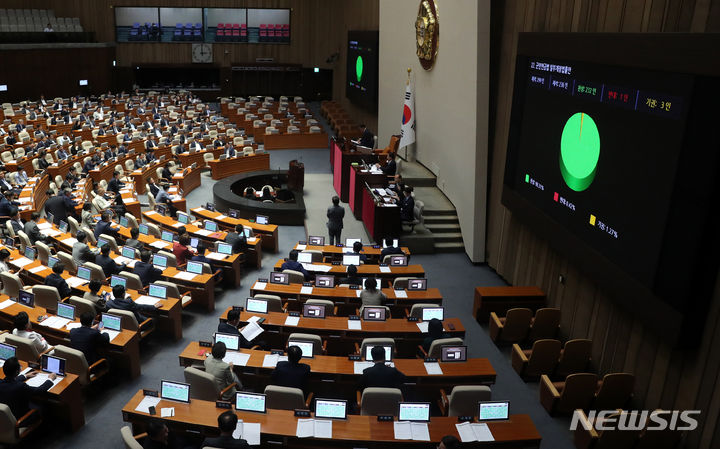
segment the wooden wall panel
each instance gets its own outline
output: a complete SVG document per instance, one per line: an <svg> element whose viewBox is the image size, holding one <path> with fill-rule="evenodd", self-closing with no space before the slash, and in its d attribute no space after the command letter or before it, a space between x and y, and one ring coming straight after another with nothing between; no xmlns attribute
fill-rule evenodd
<svg viewBox="0 0 720 449"><path fill-rule="evenodd" d="M716 287L707 317L703 338L699 348L684 350L670 347L655 334L645 329L642 322L627 312L598 285L516 219L500 202L508 133L518 31L595 32L720 32L720 0L509 0L492 5L503 10L496 16L502 18L500 41L493 43L500 51L497 81L491 88L497 91L493 143L491 158L487 248L489 265L512 284L538 285L547 293L549 305L562 308L561 326L563 335L569 338L592 338L593 365L602 373L625 371L635 373L637 380L634 406L640 408L701 409L700 428L687 436L684 447L707 449L720 447L720 280ZM558 282L561 274L566 278L564 283Z"/></svg>

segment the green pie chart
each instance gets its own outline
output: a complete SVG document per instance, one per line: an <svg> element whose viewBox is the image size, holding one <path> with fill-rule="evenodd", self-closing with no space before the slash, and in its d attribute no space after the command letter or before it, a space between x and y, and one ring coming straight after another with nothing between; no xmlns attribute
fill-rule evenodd
<svg viewBox="0 0 720 449"><path fill-rule="evenodd" d="M580 192L586 190L594 180L600 153L600 138L598 129L593 119L586 113L579 112L572 115L567 121L562 131L560 156L559 160L561 174L568 187L575 191Z"/></svg>
<svg viewBox="0 0 720 449"><path fill-rule="evenodd" d="M355 65L357 81L360 82L362 77L363 71L363 60L361 56L358 56L356 60L356 64Z"/></svg>

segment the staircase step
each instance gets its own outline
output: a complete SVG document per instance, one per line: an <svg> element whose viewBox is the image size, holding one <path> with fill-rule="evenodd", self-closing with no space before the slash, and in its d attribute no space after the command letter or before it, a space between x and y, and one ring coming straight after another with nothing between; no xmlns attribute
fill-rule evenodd
<svg viewBox="0 0 720 449"><path fill-rule="evenodd" d="M445 253L452 252L463 252L465 248L463 242L435 242L435 248L436 252L441 252Z"/></svg>
<svg viewBox="0 0 720 449"><path fill-rule="evenodd" d="M424 220L426 225L445 224L455 224L459 223L457 215L438 215L434 216L424 216Z"/></svg>
<svg viewBox="0 0 720 449"><path fill-rule="evenodd" d="M425 223L426 228L435 235L439 234L448 233L460 233L461 231L459 224L453 224L443 225L445 224L437 225L430 225Z"/></svg>
<svg viewBox="0 0 720 449"><path fill-rule="evenodd" d="M433 233L433 237L436 243L441 242L462 242L462 234L459 232L443 232L439 233Z"/></svg>
<svg viewBox="0 0 720 449"><path fill-rule="evenodd" d="M425 208L423 212L423 216L427 217L438 216L453 216L457 217L457 213L455 209L431 209Z"/></svg>

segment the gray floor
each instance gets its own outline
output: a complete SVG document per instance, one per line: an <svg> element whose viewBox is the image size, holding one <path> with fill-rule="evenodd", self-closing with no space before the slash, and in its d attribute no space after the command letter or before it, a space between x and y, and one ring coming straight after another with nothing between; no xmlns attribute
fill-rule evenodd
<svg viewBox="0 0 720 449"><path fill-rule="evenodd" d="M241 304L248 293L248 285L259 276L266 274L279 257L283 257L296 242L306 238L305 228L300 226L282 226L279 231L280 241L280 254L264 253L262 270L249 270L241 288L222 292L217 296L215 313L206 313L193 307L183 314L183 339L175 342L156 336L144 341L141 348L142 376L134 380L112 378L98 391L91 391L86 394L85 409L86 425L74 435L62 429L50 428L30 442L27 447L120 449L124 447L119 434L120 427L124 425L120 410L132 395L142 388L158 388L160 379L183 380L182 368L178 365L178 355L191 340L208 339L217 326L217 317L228 305ZM493 387L493 399L510 399L512 413L529 413L543 437L542 449L560 449L573 447L567 420L552 418L540 407L536 383L526 384L515 374L510 365L508 349L498 349L490 340L487 333L470 315L475 286L505 285L503 281L490 269L482 265L473 265L463 253L415 255L412 262L423 264L431 285L441 289L448 316L460 317L467 331L466 339L471 357L488 357L498 374L497 382ZM271 152L271 166L285 168L289 160L298 159L305 163L306 183L306 202L309 211L308 226L312 232L324 233L324 211L333 192L329 176L329 163L326 150L285 150ZM211 198L213 181L204 174L201 187L189 194L187 200L189 208L203 204ZM347 209L346 221L347 234L362 229L362 225L355 221ZM322 211L322 217L316 217L315 211Z"/></svg>

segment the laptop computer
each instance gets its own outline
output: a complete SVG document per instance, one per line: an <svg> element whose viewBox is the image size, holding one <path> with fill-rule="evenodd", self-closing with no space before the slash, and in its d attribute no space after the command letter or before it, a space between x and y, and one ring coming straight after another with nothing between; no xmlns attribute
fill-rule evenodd
<svg viewBox="0 0 720 449"><path fill-rule="evenodd" d="M225 243L219 242L217 248L217 252L221 254L230 255L232 254L232 245Z"/></svg>
<svg viewBox="0 0 720 449"><path fill-rule="evenodd" d="M303 306L303 316L311 318L325 318L325 305L305 304Z"/></svg>
<svg viewBox="0 0 720 449"><path fill-rule="evenodd" d="M487 402L479 402L478 413L478 421L488 421L507 420L509 417L509 401L489 401Z"/></svg>
<svg viewBox="0 0 720 449"><path fill-rule="evenodd" d="M399 405L398 421L405 421L428 422L430 419L430 403L416 402L401 402Z"/></svg>
<svg viewBox="0 0 720 449"><path fill-rule="evenodd" d="M0 360L2 360L3 361L16 356L16 347L8 344L2 343L0 343Z"/></svg>
<svg viewBox="0 0 720 449"><path fill-rule="evenodd" d="M88 268L83 266L79 266L77 270L77 277L81 279L83 279L89 281L91 277L91 270Z"/></svg>
<svg viewBox="0 0 720 449"><path fill-rule="evenodd" d="M190 273L197 274L202 274L203 272L203 264L200 262L188 261L186 265L186 271Z"/></svg>
<svg viewBox="0 0 720 449"><path fill-rule="evenodd" d="M269 218L268 216L260 215L256 215L256 223L258 224L265 225L269 224Z"/></svg>
<svg viewBox="0 0 720 449"><path fill-rule="evenodd" d="M204 223L204 229L211 232L217 232L218 230L218 225L216 222L209 220L205 220Z"/></svg>
<svg viewBox="0 0 720 449"><path fill-rule="evenodd" d="M214 333L214 343L222 342L225 344L227 349L236 351L239 350L240 340L240 336L236 335L220 333Z"/></svg>
<svg viewBox="0 0 720 449"><path fill-rule="evenodd" d="M126 258L130 259L134 259L136 255L136 249L128 246L123 246L121 250L121 255Z"/></svg>
<svg viewBox="0 0 720 449"><path fill-rule="evenodd" d="M215 211L214 203L207 202L205 208L210 211Z"/></svg>
<svg viewBox="0 0 720 449"><path fill-rule="evenodd" d="M163 285L154 284L150 284L148 288L148 295L154 297L162 299L166 299L167 297L167 287Z"/></svg>
<svg viewBox="0 0 720 449"><path fill-rule="evenodd" d="M231 208L228 211L228 216L232 218L236 218L236 220L239 216L239 211Z"/></svg>
<svg viewBox="0 0 720 449"><path fill-rule="evenodd" d="M35 296L33 293L28 292L24 290L20 290L18 294L18 300L17 302L22 305L32 308L34 308L34 304Z"/></svg>
<svg viewBox="0 0 720 449"><path fill-rule="evenodd" d="M407 266L408 264L408 259L406 255L392 255L390 259L390 266Z"/></svg>
<svg viewBox="0 0 720 449"><path fill-rule="evenodd" d="M241 411L247 411L265 413L266 411L266 399L265 394L241 392L237 392L236 394L235 409Z"/></svg>
<svg viewBox="0 0 720 449"><path fill-rule="evenodd" d="M190 242L190 246L194 248L197 248L199 241L199 239L194 237L191 237Z"/></svg>
<svg viewBox="0 0 720 449"><path fill-rule="evenodd" d="M57 315L64 318L71 320L75 320L75 306L70 304L58 303L57 306Z"/></svg>
<svg viewBox="0 0 720 449"><path fill-rule="evenodd" d="M245 307L248 312L259 313L267 313L268 309L268 303L266 300L262 299L247 298L246 301L246 307Z"/></svg>
<svg viewBox="0 0 720 449"><path fill-rule="evenodd" d="M441 321L444 319L444 307L427 307L422 309L422 321L429 321L432 319L437 319Z"/></svg>
<svg viewBox="0 0 720 449"><path fill-rule="evenodd" d="M387 310L383 307L365 307L363 310L363 314L362 319L366 321L385 321L387 317L386 318L386 314Z"/></svg>
<svg viewBox="0 0 720 449"><path fill-rule="evenodd" d="M331 275L321 275L317 274L315 280L315 285L316 287L327 288L334 288L334 285L335 277Z"/></svg>
<svg viewBox="0 0 720 449"><path fill-rule="evenodd" d="M48 259L48 266L51 268L53 268L56 263L60 261L59 260L58 258L53 256L49 256Z"/></svg>
<svg viewBox="0 0 720 449"><path fill-rule="evenodd" d="M321 399L317 398L315 406L315 417L320 418L347 419L347 400L341 400Z"/></svg>
<svg viewBox="0 0 720 449"><path fill-rule="evenodd" d="M269 279L270 283L279 284L285 284L285 285L289 284L289 274L287 273L273 272L270 273L270 277Z"/></svg>
<svg viewBox="0 0 720 449"><path fill-rule="evenodd" d="M156 254L153 255L153 259L152 261L153 265L157 266L163 269L167 268L167 257L162 255Z"/></svg>
<svg viewBox="0 0 720 449"><path fill-rule="evenodd" d="M171 243L173 242L173 238L174 236L172 232L168 231L162 231L161 234L161 240L166 241Z"/></svg>
<svg viewBox="0 0 720 449"><path fill-rule="evenodd" d="M408 281L408 286L407 290L410 291L423 291L427 290L427 279L423 278L424 279L412 279Z"/></svg>
<svg viewBox="0 0 720 449"><path fill-rule="evenodd" d="M123 216L124 217L120 217L119 221L119 225L122 227L129 227L129 220L128 218Z"/></svg>
<svg viewBox="0 0 720 449"><path fill-rule="evenodd" d="M288 340L288 347L293 346L297 346L301 349L302 353L302 357L307 358L314 358L314 346L312 342L297 340Z"/></svg>
<svg viewBox="0 0 720 449"><path fill-rule="evenodd" d="M148 224L139 224L138 226L138 230L140 234L147 235L149 234Z"/></svg>
<svg viewBox="0 0 720 449"><path fill-rule="evenodd" d="M365 360L369 361L373 361L371 353L372 349L376 346L380 346L384 348L385 354L385 361L391 361L393 353L392 346L388 345L366 345L366 347Z"/></svg>
<svg viewBox="0 0 720 449"><path fill-rule="evenodd" d="M163 205L156 205L155 207L155 211L159 214L164 216L166 213L167 208Z"/></svg>
<svg viewBox="0 0 720 449"><path fill-rule="evenodd" d="M188 215L182 212L177 212L177 221L183 224L188 224L190 220Z"/></svg>
<svg viewBox="0 0 720 449"><path fill-rule="evenodd" d="M100 238L98 238L97 241L97 247L100 248L104 247L108 242L107 240Z"/></svg>
<svg viewBox="0 0 720 449"><path fill-rule="evenodd" d="M251 238L252 236L252 229L247 227L244 227L243 229L243 233L246 238Z"/></svg>
<svg viewBox="0 0 720 449"><path fill-rule="evenodd" d="M121 285L126 288L127 280L124 278L116 275L112 275L111 278L111 284L110 282L111 287L115 287L117 285Z"/></svg>
<svg viewBox="0 0 720 449"><path fill-rule="evenodd" d="M352 248L355 242L360 242L363 240L360 238L346 238L345 241L345 247Z"/></svg>
<svg viewBox="0 0 720 449"><path fill-rule="evenodd" d="M161 380L161 388L160 395L162 399L171 400L187 403L190 403L190 384Z"/></svg>
<svg viewBox="0 0 720 449"><path fill-rule="evenodd" d="M36 251L36 250L28 246L25 250L24 252L24 256L29 259L32 260L34 260L37 252Z"/></svg>
<svg viewBox="0 0 720 449"><path fill-rule="evenodd" d="M68 223L65 221L61 220L58 225L59 230L64 233L66 233L68 229Z"/></svg>
<svg viewBox="0 0 720 449"><path fill-rule="evenodd" d="M454 346L449 345L447 346L441 346L441 362L463 362L467 360L467 346L462 345Z"/></svg>
<svg viewBox="0 0 720 449"><path fill-rule="evenodd" d="M65 376L65 371L66 361L65 359L46 354L43 354L41 358L41 371L49 373L53 373L59 376Z"/></svg>
<svg viewBox="0 0 720 449"><path fill-rule="evenodd" d="M117 331L121 331L121 317L116 315L106 314L108 313L102 313L101 318L101 322L103 323L103 327L112 330Z"/></svg>
<svg viewBox="0 0 720 449"><path fill-rule="evenodd" d="M349 266L349 265L353 265L357 266L360 265L360 255L356 254L344 254L342 260L342 265Z"/></svg>
<svg viewBox="0 0 720 449"><path fill-rule="evenodd" d="M309 236L308 240L308 244L310 245L319 246L324 246L325 242L325 237L323 236Z"/></svg>
<svg viewBox="0 0 720 449"><path fill-rule="evenodd" d="M303 263L312 263L312 253L306 252L299 252L298 255L298 262Z"/></svg>

